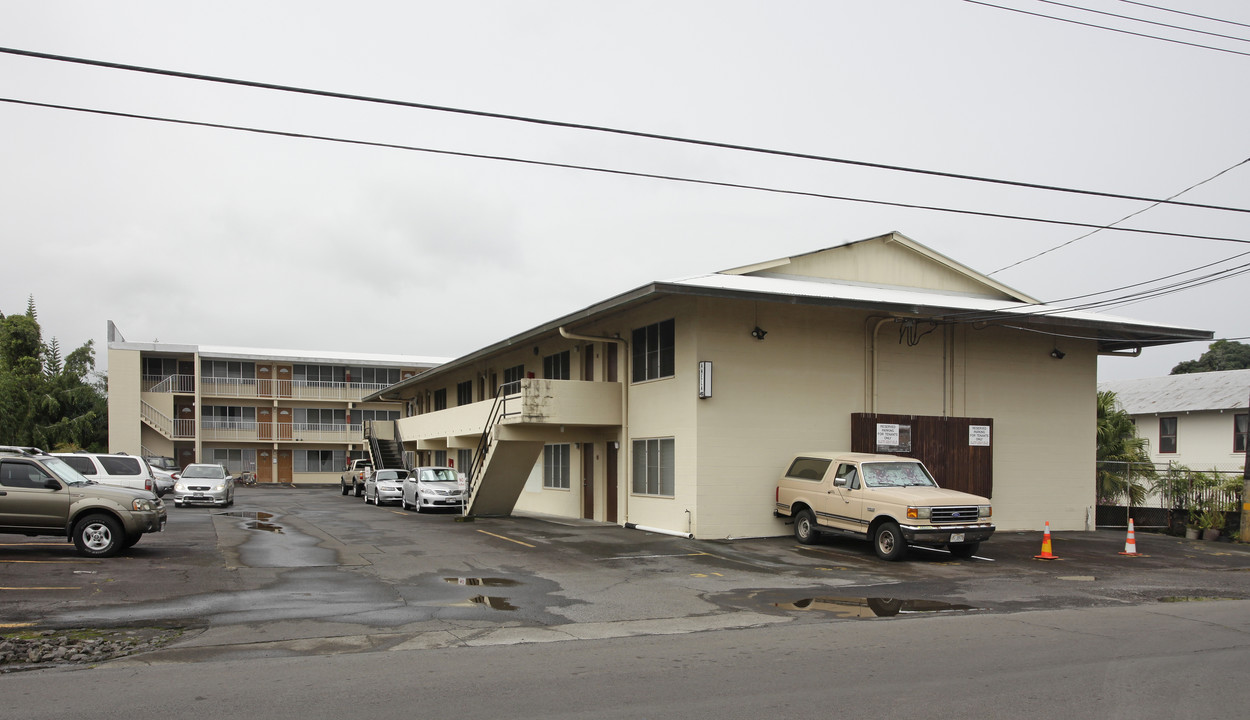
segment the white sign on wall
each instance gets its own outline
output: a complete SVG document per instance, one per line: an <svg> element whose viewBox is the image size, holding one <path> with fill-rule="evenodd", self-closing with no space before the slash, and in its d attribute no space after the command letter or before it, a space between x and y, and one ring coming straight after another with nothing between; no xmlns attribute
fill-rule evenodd
<svg viewBox="0 0 1250 720"><path fill-rule="evenodd" d="M969 446L978 447L987 447L991 445L991 430L990 426L980 425L969 425Z"/></svg>
<svg viewBox="0 0 1250 720"><path fill-rule="evenodd" d="M876 426L876 445L879 447L883 446L894 447L899 446L900 432L900 424L894 424L878 423Z"/></svg>

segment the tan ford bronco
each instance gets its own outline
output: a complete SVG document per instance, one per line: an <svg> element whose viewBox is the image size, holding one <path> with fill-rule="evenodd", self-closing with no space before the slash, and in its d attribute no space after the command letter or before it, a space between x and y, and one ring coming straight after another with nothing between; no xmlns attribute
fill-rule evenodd
<svg viewBox="0 0 1250 720"><path fill-rule="evenodd" d="M923 464L916 459L892 455L823 451L798 454L777 484L775 516L793 519L795 539L804 544L815 543L820 532L831 532L871 540L878 558L895 561L905 556L909 544L946 548L957 557L973 556L981 543L993 534L991 501L984 497L940 488Z"/></svg>

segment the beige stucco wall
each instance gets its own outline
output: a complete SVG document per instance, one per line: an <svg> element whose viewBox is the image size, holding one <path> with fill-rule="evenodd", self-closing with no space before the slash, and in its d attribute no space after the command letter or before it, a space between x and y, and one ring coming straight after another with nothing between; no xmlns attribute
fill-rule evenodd
<svg viewBox="0 0 1250 720"><path fill-rule="evenodd" d="M109 451L139 455L142 442L142 424L140 420L141 382L141 352L110 348L108 352L108 403Z"/></svg>
<svg viewBox="0 0 1250 720"><path fill-rule="evenodd" d="M1234 425L1234 414L1247 414L1244 408L1239 410L1154 413L1134 416L1139 436L1148 439L1152 460L1157 463L1176 463L1194 470L1211 470L1236 471L1245 467L1246 453L1233 453ZM1159 421L1161 417L1177 417L1177 453L1159 453Z"/></svg>

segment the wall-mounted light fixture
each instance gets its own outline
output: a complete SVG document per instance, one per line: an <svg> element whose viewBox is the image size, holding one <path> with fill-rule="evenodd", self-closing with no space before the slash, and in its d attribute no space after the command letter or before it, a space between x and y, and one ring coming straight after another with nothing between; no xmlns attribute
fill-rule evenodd
<svg viewBox="0 0 1250 720"><path fill-rule="evenodd" d="M713 366L711 361L700 361L698 364L698 397L703 399L712 397L712 370Z"/></svg>
<svg viewBox="0 0 1250 720"><path fill-rule="evenodd" d="M758 340L763 340L767 332L758 326L756 325L750 333L752 337Z"/></svg>
<svg viewBox="0 0 1250 720"><path fill-rule="evenodd" d="M1066 354L1056 346L1051 352L1050 355L1053 358L1057 360L1062 360Z"/></svg>

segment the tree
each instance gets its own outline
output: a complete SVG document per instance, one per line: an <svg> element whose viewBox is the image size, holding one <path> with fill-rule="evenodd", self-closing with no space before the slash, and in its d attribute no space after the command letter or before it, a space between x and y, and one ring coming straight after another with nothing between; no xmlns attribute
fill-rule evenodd
<svg viewBox="0 0 1250 720"><path fill-rule="evenodd" d="M1171 370L1171 375L1242 369L1250 369L1250 345L1238 342L1220 339L1212 343L1207 350L1196 360L1184 361L1178 364Z"/></svg>
<svg viewBox="0 0 1250 720"><path fill-rule="evenodd" d="M1145 498L1147 487L1146 481L1154 476L1154 467L1150 460L1145 440L1137 435L1136 426L1129 414L1118 407L1115 392L1100 390L1097 394L1097 461L1096 465L1097 495L1100 504L1113 504L1125 498L1129 505L1140 505Z"/></svg>
<svg viewBox="0 0 1250 720"><path fill-rule="evenodd" d="M43 343L32 296L25 315L0 316L0 444L41 447L46 450L75 448L96 451L107 451L107 406L106 391L102 376L94 371L94 348L91 340L62 359L58 340Z"/></svg>

